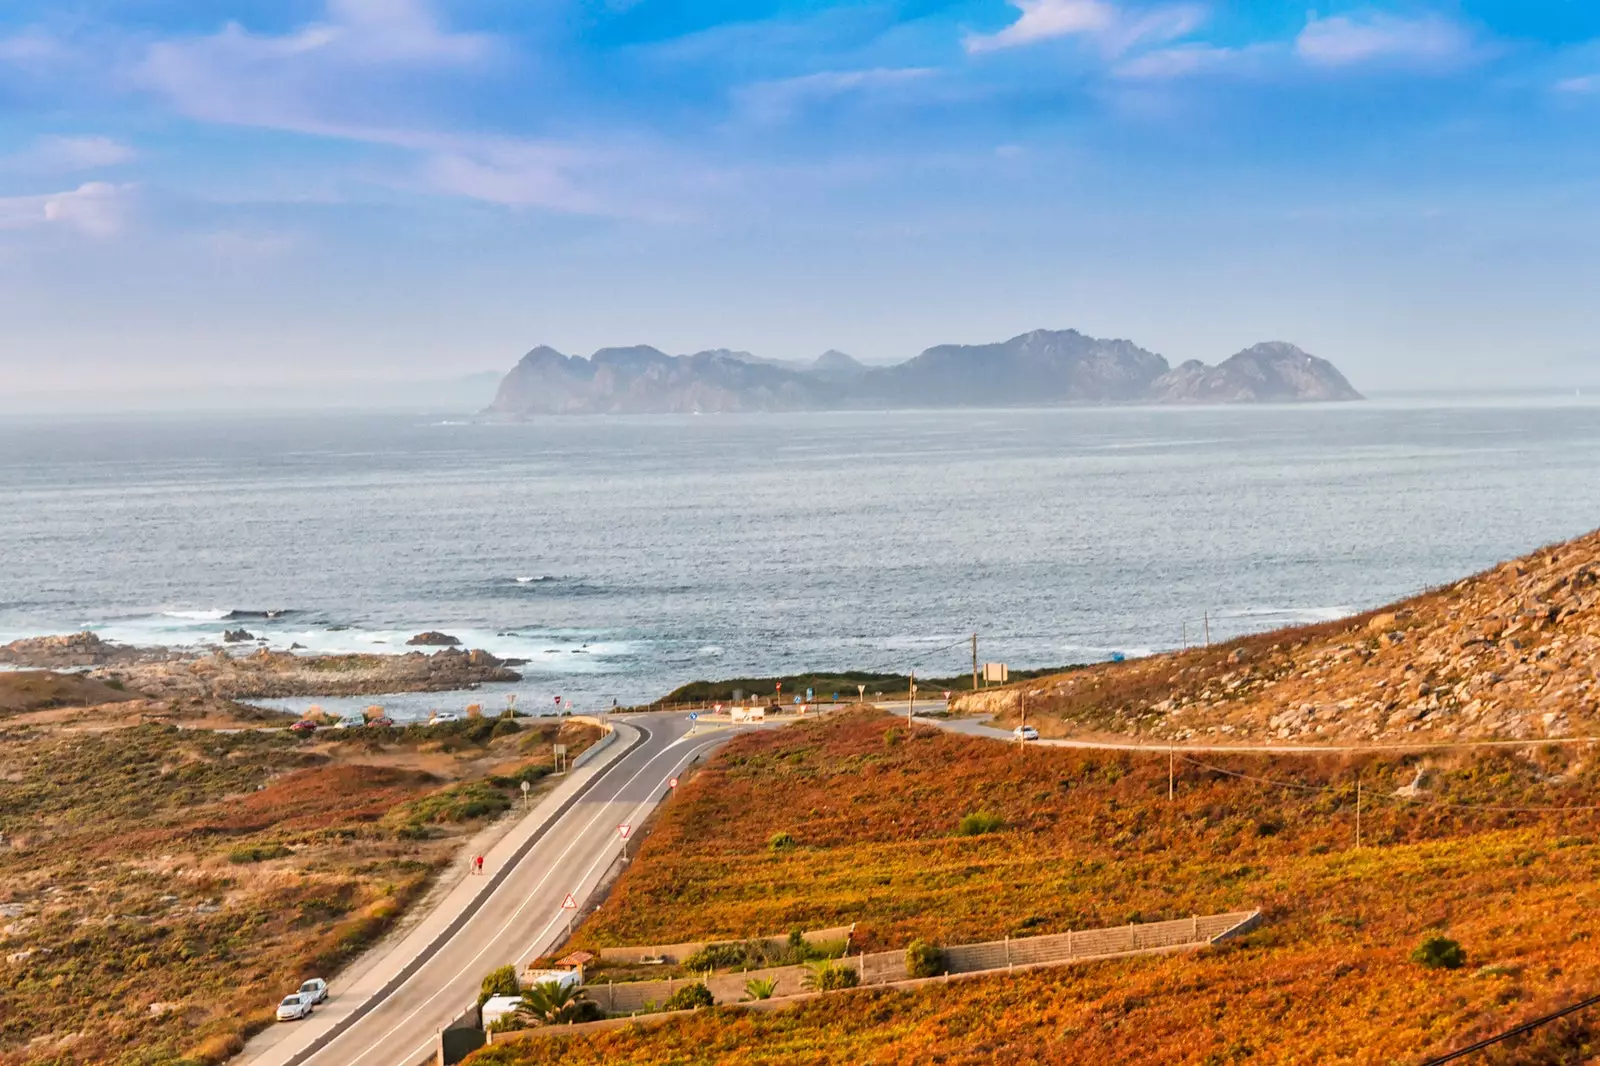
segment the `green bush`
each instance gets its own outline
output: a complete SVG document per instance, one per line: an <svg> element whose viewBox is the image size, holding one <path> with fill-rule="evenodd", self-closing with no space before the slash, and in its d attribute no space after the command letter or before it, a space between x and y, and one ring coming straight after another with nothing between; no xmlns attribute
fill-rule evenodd
<svg viewBox="0 0 1600 1066"><path fill-rule="evenodd" d="M708 945L684 959L682 965L688 970L698 972L717 969L730 968L761 961L760 945L754 945L755 951L751 951L752 945L740 943L720 943Z"/></svg>
<svg viewBox="0 0 1600 1066"><path fill-rule="evenodd" d="M791 850L796 846L796 842L790 833L786 831L778 831L769 838L768 847L773 852L779 852Z"/></svg>
<svg viewBox="0 0 1600 1066"><path fill-rule="evenodd" d="M492 996L519 996L522 991L514 965L505 965L491 971L482 979L478 1001L480 1007Z"/></svg>
<svg viewBox="0 0 1600 1066"><path fill-rule="evenodd" d="M747 981L745 987L746 994L753 1000L763 1000L770 999L775 992L777 984L776 978L754 978Z"/></svg>
<svg viewBox="0 0 1600 1066"><path fill-rule="evenodd" d="M1435 936L1425 939L1411 954L1411 960L1429 968L1444 969L1459 969L1466 963L1466 954L1459 942L1442 936Z"/></svg>
<svg viewBox="0 0 1600 1066"><path fill-rule="evenodd" d="M490 735L492 739L498 739L505 736L514 735L521 732L521 726L510 717L503 717L496 720Z"/></svg>
<svg viewBox="0 0 1600 1066"><path fill-rule="evenodd" d="M273 843L256 845L243 845L230 850L228 857L230 862L237 864L250 864L293 855L293 850L283 844Z"/></svg>
<svg viewBox="0 0 1600 1066"><path fill-rule="evenodd" d="M709 1007L714 1005L714 997L705 984L697 982L685 986L674 992L666 1001L663 1009L668 1011L685 1010L701 1007Z"/></svg>
<svg viewBox="0 0 1600 1066"><path fill-rule="evenodd" d="M906 972L910 978L924 978L937 976L944 971L944 963L943 952L938 946L916 938L907 947L905 953Z"/></svg>
<svg viewBox="0 0 1600 1066"><path fill-rule="evenodd" d="M997 831L1003 828L1005 824L1004 820L999 816L986 811L979 811L965 815L960 821L958 827L958 834L962 836L973 836L986 834Z"/></svg>
<svg viewBox="0 0 1600 1066"><path fill-rule="evenodd" d="M812 965L808 974L803 983L806 988L816 991L832 991L856 987L860 984L860 975L857 969L844 962L824 961Z"/></svg>

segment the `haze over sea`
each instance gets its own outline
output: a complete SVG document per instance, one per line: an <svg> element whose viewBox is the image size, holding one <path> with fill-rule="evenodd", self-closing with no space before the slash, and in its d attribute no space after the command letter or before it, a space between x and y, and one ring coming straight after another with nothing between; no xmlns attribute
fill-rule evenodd
<svg viewBox="0 0 1600 1066"><path fill-rule="evenodd" d="M1600 408L1584 398L1512 401L1390 399L1350 405L1184 409L1133 408L559 419L510 426L392 414L0 420L0 639L89 628L120 642L176 644L219 642L224 628L242 627L278 646L327 651L399 651L410 634L438 628L500 655L530 659L515 690L526 708L562 695L582 709L651 699L688 680L839 668L915 669L929 677L969 668L968 633L979 632L981 657L1025 668L1148 652L1199 639L1206 611L1215 637L1338 616L1402 596L1600 525ZM434 706L459 708L468 697L427 695L377 700L407 716Z"/></svg>

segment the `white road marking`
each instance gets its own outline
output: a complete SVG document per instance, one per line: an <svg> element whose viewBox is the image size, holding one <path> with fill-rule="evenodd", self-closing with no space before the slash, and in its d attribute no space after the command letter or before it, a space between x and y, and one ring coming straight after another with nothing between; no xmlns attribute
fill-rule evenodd
<svg viewBox="0 0 1600 1066"><path fill-rule="evenodd" d="M652 757L616 791L613 797L600 803L601 809L567 846L536 885L529 891L528 896L505 923L465 965L420 1005L375 1039L367 1049L348 1061L348 1066L353 1066L372 1054L380 1044L410 1022L443 994L446 989L478 965L480 959L512 926L555 872L557 866L587 835L597 821L605 815L605 808L617 801L630 785L647 771L652 764L689 738L681 736ZM314 1056L320 1056L356 1030L354 1026L342 1033ZM434 1041L431 1037L405 1063L410 1064L426 1052Z"/></svg>

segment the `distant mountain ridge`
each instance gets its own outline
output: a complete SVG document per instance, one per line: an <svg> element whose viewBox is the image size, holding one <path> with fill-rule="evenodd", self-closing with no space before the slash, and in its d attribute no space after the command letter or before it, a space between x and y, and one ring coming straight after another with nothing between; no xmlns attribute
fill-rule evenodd
<svg viewBox="0 0 1600 1066"><path fill-rule="evenodd" d="M719 349L675 356L646 345L600 349L588 357L569 356L544 345L529 351L502 381L489 413L517 417L557 414L782 411L863 408L1158 403L1162 404L1351 401L1363 398L1331 363L1284 342L1268 342L1248 348L1212 367L1194 360L1173 369L1166 359L1127 340L1097 339L1072 330L1036 330L993 345L938 345L905 362L890 366L868 366L834 349L808 364L761 359L747 352Z"/></svg>

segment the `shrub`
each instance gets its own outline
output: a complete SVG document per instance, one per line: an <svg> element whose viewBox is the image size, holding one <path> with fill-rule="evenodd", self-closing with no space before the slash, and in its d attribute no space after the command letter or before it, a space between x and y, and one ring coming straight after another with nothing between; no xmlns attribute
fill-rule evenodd
<svg viewBox="0 0 1600 1066"><path fill-rule="evenodd" d="M966 836L972 836L981 835L997 831L1004 827L1004 820L999 816L986 811L980 811L966 814L960 821L958 828L959 835Z"/></svg>
<svg viewBox="0 0 1600 1066"><path fill-rule="evenodd" d="M759 946L753 953L750 945L738 943L722 943L709 945L683 959L683 966L690 971L701 971L733 967L760 960Z"/></svg>
<svg viewBox="0 0 1600 1066"><path fill-rule="evenodd" d="M563 1024L593 1020L598 1014L598 1007L587 999L584 990L574 985L563 985L555 981L541 981L523 991L521 1011L540 1024Z"/></svg>
<svg viewBox="0 0 1600 1066"><path fill-rule="evenodd" d="M482 978L478 1002L480 1006L493 996L513 996L520 995L522 991L514 965L505 965L492 970Z"/></svg>
<svg viewBox="0 0 1600 1066"><path fill-rule="evenodd" d="M776 990L777 982L776 978L755 978L747 981L745 987L746 993L751 1000L763 1000L770 999Z"/></svg>
<svg viewBox="0 0 1600 1066"><path fill-rule="evenodd" d="M668 1011L685 1010L701 1007L709 1007L714 1005L714 997L705 984L697 982L685 986L674 992L666 1001L663 1009Z"/></svg>
<svg viewBox="0 0 1600 1066"><path fill-rule="evenodd" d="M804 987L816 991L831 991L856 987L860 982L860 975L857 969L845 963L830 961L824 961L812 965L804 981Z"/></svg>
<svg viewBox="0 0 1600 1066"><path fill-rule="evenodd" d="M521 732L521 726L515 721L507 716L495 721L491 734L491 739L497 739L502 737L516 734Z"/></svg>
<svg viewBox="0 0 1600 1066"><path fill-rule="evenodd" d="M907 947L905 953L906 972L910 978L924 978L937 976L944 971L943 952L938 946L916 938Z"/></svg>
<svg viewBox="0 0 1600 1066"><path fill-rule="evenodd" d="M231 850L228 856L230 862L237 864L250 864L283 857L293 854L292 849L282 844L273 843L256 845L242 845Z"/></svg>
<svg viewBox="0 0 1600 1066"><path fill-rule="evenodd" d="M768 841L769 850L776 852L791 850L796 846L796 842L790 833L786 831L778 831L771 836Z"/></svg>
<svg viewBox="0 0 1600 1066"><path fill-rule="evenodd" d="M1466 954L1459 942L1442 936L1435 936L1425 939L1411 954L1411 960L1429 968L1442 969L1458 969L1466 963Z"/></svg>

